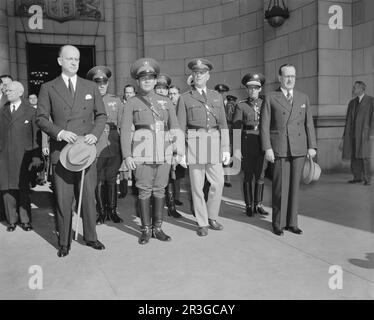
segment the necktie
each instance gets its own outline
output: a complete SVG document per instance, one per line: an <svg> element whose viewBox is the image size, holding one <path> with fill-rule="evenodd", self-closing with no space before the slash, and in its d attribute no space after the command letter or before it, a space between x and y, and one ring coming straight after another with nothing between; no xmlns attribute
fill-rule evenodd
<svg viewBox="0 0 374 320"><path fill-rule="evenodd" d="M204 99L205 102L207 102L207 98L206 94L204 90L202 90L202 95Z"/></svg>
<svg viewBox="0 0 374 320"><path fill-rule="evenodd" d="M72 98L74 98L75 92L74 93L74 88L70 77L68 81L68 86L70 93L72 96Z"/></svg>
<svg viewBox="0 0 374 320"><path fill-rule="evenodd" d="M290 91L288 91L287 94L287 99L290 104L291 106L293 102L293 98Z"/></svg>
<svg viewBox="0 0 374 320"><path fill-rule="evenodd" d="M15 107L16 107L13 103L11 106L11 113L14 113L15 111Z"/></svg>

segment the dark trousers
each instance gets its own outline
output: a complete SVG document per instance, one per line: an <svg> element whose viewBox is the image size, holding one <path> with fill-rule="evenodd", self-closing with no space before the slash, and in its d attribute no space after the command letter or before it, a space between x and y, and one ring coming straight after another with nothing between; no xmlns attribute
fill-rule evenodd
<svg viewBox="0 0 374 320"><path fill-rule="evenodd" d="M263 184L264 182L265 171L267 167L267 162L264 158L264 155L260 154L262 155L253 156L249 156L245 158L243 158L242 165L244 173L244 182L251 182L252 184L253 178L255 179L255 183L259 184Z"/></svg>
<svg viewBox="0 0 374 320"><path fill-rule="evenodd" d="M122 162L121 156L119 153L117 156L111 157L98 157L96 167L97 165L97 178L98 182L102 182L115 183L118 172Z"/></svg>
<svg viewBox="0 0 374 320"><path fill-rule="evenodd" d="M362 180L370 182L371 180L371 163L370 158L358 158L352 157L351 160L351 170L354 177L354 180Z"/></svg>
<svg viewBox="0 0 374 320"><path fill-rule="evenodd" d="M79 189L81 177L81 172L73 172L66 169L59 162L55 165L53 165L53 176L57 208L56 209L57 224L59 233L59 246L67 246L71 243L73 234L72 231L72 207L75 195L73 191ZM85 241L97 241L96 226L95 188L97 183L97 178L96 163L94 162L90 167L86 169L83 189L82 204L82 209L81 211L83 223L83 233Z"/></svg>
<svg viewBox="0 0 374 320"><path fill-rule="evenodd" d="M29 190L25 189L20 190L6 190L1 192L4 205L4 209L6 218L9 224L16 224L17 222L24 223L29 223L31 219L31 207L29 194Z"/></svg>
<svg viewBox="0 0 374 320"><path fill-rule="evenodd" d="M3 201L3 197L1 195L0 198L0 221L4 221L6 218L5 214L5 210Z"/></svg>
<svg viewBox="0 0 374 320"><path fill-rule="evenodd" d="M298 201L300 180L305 160L305 156L301 157L294 157L276 158L274 164L274 169L272 189L272 209L273 207L272 220L273 228L279 228L281 229L287 226L290 227L297 227Z"/></svg>

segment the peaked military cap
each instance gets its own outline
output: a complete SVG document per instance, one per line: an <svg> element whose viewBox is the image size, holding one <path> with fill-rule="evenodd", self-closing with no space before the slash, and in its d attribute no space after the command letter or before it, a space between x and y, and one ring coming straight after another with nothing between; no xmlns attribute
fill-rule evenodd
<svg viewBox="0 0 374 320"><path fill-rule="evenodd" d="M143 76L148 75L153 75L156 77L158 76L160 72L160 68L158 63L155 59L151 58L143 58L136 60L132 65L130 71L131 77L134 79L138 79Z"/></svg>
<svg viewBox="0 0 374 320"><path fill-rule="evenodd" d="M231 95L227 95L226 98L228 101L236 101L238 98L235 96Z"/></svg>
<svg viewBox="0 0 374 320"><path fill-rule="evenodd" d="M260 73L248 73L243 77L241 82L244 86L255 85L259 86L263 86L265 82L265 77Z"/></svg>
<svg viewBox="0 0 374 320"><path fill-rule="evenodd" d="M223 84L217 84L214 88L216 91L221 92L227 92L229 91L229 87L227 85Z"/></svg>
<svg viewBox="0 0 374 320"><path fill-rule="evenodd" d="M213 65L209 60L202 58L194 58L196 59L192 59L188 64L188 68L193 71L198 70L209 70L209 71L213 69Z"/></svg>
<svg viewBox="0 0 374 320"><path fill-rule="evenodd" d="M108 67L104 66L95 66L89 70L86 76L87 79L92 81L96 79L101 79L106 80L110 78L112 73L110 69Z"/></svg>
<svg viewBox="0 0 374 320"><path fill-rule="evenodd" d="M157 79L156 87L157 86L163 86L168 88L171 84L172 81L170 77L166 74L160 74Z"/></svg>

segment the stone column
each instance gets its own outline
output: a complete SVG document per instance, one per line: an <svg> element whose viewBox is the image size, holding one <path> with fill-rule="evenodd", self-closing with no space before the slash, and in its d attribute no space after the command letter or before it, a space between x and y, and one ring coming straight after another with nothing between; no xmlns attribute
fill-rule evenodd
<svg viewBox="0 0 374 320"><path fill-rule="evenodd" d="M10 70L10 60L9 52L8 29L7 14L6 10L7 2L5 1L1 1L0 4L0 74L5 74L5 73L9 74Z"/></svg>
<svg viewBox="0 0 374 320"><path fill-rule="evenodd" d="M113 8L114 12L114 55L115 65L116 91L117 95L122 96L124 86L129 83L133 83L130 74L131 65L138 57L138 48L137 25L137 0L114 0L114 4Z"/></svg>

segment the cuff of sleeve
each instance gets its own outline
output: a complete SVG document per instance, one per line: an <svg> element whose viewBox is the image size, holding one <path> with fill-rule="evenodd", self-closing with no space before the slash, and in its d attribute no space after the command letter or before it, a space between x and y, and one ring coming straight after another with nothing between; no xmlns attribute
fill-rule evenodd
<svg viewBox="0 0 374 320"><path fill-rule="evenodd" d="M62 141L61 136L61 135L63 131L62 129L57 135L57 141Z"/></svg>

